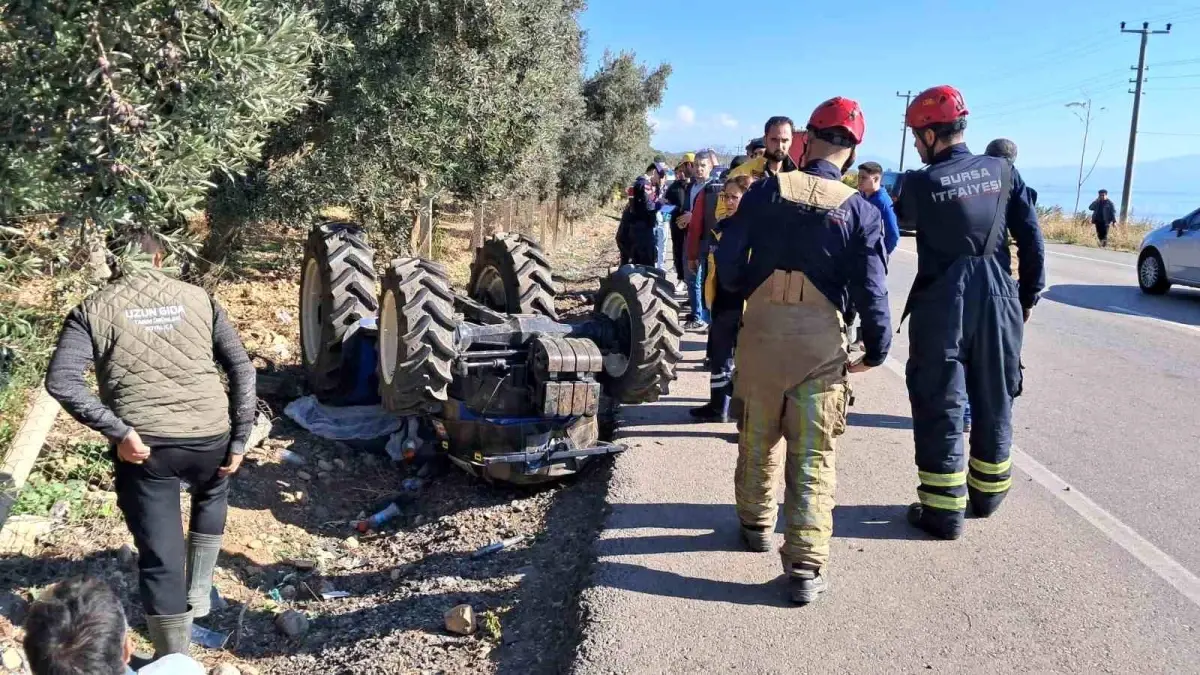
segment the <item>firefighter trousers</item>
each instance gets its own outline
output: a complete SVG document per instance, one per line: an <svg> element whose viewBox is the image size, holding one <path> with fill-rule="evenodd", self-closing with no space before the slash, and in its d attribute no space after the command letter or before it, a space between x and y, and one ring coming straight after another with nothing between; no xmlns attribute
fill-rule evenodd
<svg viewBox="0 0 1200 675"><path fill-rule="evenodd" d="M919 481L918 497L928 515L949 525L961 523L968 501L976 515L989 516L999 507L1011 485L1012 406L1022 387L1020 357L1023 335L1023 317L1015 282L991 256L962 258L941 278L912 297L909 321L910 349L906 378L909 392ZM969 400L971 405L970 458L964 468L963 416Z"/></svg>
<svg viewBox="0 0 1200 675"><path fill-rule="evenodd" d="M738 339L736 395L744 401L735 479L736 510L742 525L754 528L774 528L777 514L775 491L781 473L785 481L784 504L785 536L781 554L786 571L795 565L819 570L828 563L836 482L835 465L837 439L845 430L847 353L840 312L799 272L776 272L748 299Z"/></svg>

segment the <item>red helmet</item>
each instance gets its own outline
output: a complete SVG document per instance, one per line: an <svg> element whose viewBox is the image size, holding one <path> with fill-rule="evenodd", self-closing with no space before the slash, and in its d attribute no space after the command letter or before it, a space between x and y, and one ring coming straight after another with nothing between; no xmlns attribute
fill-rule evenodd
<svg viewBox="0 0 1200 675"><path fill-rule="evenodd" d="M831 134L822 132L832 132L832 137L843 136L837 130L845 130L853 145L861 144L865 133L865 118L859 104L855 101L841 97L835 97L820 104L813 112L808 122L807 127L815 136L829 139Z"/></svg>
<svg viewBox="0 0 1200 675"><path fill-rule="evenodd" d="M969 111L961 92L949 85L942 85L923 90L910 104L906 112L905 120L907 125L915 129L920 129L939 124L951 124L968 115Z"/></svg>

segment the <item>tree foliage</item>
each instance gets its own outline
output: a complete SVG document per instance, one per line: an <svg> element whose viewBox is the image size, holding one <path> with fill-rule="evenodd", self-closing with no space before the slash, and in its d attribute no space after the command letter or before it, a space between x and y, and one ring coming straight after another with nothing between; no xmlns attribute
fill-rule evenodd
<svg viewBox="0 0 1200 675"><path fill-rule="evenodd" d="M328 203L346 206L359 218L377 223L403 224L415 198L441 193L475 201L515 190L530 193L551 191L557 176L557 149L565 127L582 109L577 75L582 54L577 16L583 5L579 0L509 0L503 3L484 0L395 0L367 3L356 0L327 0L320 11L328 29L345 48L330 54L321 67L321 78L328 90L331 102L283 132L280 148L297 148L296 154L281 157L269 180L268 200L277 216L301 217Z"/></svg>
<svg viewBox="0 0 1200 675"><path fill-rule="evenodd" d="M201 208L215 172L238 173L259 157L269 128L304 107L314 98L310 78L314 47L321 42L313 13L271 0L231 0L191 2L164 0L15 0L7 3L0 22L0 222L42 212L57 212L104 229L147 228L163 232L176 228Z"/></svg>
<svg viewBox="0 0 1200 675"><path fill-rule="evenodd" d="M597 74L583 78L581 0L10 0L0 22L0 222L49 211L110 230L147 228L168 234L205 208L220 250L237 227L257 217L305 219L327 206L344 206L365 223L403 229L418 198L441 196L473 201L513 194L543 198L558 191L576 205L573 214L594 207L614 185L633 179L651 153L646 112L660 104L669 66L650 72L631 55L607 56Z"/></svg>
<svg viewBox="0 0 1200 675"><path fill-rule="evenodd" d="M619 187L643 171L655 154L649 144L651 130L647 114L660 106L671 68L664 63L651 72L631 53L625 52L615 56L607 52L599 69L583 83L582 90L585 106L584 116L572 131L562 138L559 190L567 199L567 216L576 217L590 211Z"/></svg>

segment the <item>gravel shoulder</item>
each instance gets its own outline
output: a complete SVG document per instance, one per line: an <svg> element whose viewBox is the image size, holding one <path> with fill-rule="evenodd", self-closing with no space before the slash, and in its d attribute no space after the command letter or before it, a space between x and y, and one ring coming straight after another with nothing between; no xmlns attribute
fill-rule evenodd
<svg viewBox="0 0 1200 675"><path fill-rule="evenodd" d="M228 605L198 623L231 636L224 650L195 650L206 665L231 664L245 673L558 673L566 670L579 638L578 593L590 570L611 464L601 461L570 481L536 489L487 484L442 465L422 478L422 488L402 495L402 514L375 533L359 534L353 523L394 498L414 473L380 455L311 436L281 415L300 380L296 301L303 232L284 228L262 233L252 244L232 280L222 283L215 293L234 320L263 380L275 381L274 395L260 394L273 420L267 441L249 453L234 490L216 584ZM77 573L105 578L121 595L134 630L145 644L131 539L117 509L102 441L62 415L35 470L49 484L74 486L45 513L26 517L34 529L21 548L0 553L0 650L19 648L24 609L40 588ZM551 256L566 291L558 303L564 313L587 311L599 280L616 261L611 242L617 220L604 214L575 225L576 237L563 239ZM480 628L472 635L455 635L445 630L444 612L461 603L473 607ZM307 617L308 630L289 638L276 627L276 616L291 609ZM525 541L488 557L471 558L475 549L517 535ZM447 225L451 241L469 240L469 222ZM346 598L322 599L330 591L345 591ZM305 458L303 466L284 459L294 454Z"/></svg>

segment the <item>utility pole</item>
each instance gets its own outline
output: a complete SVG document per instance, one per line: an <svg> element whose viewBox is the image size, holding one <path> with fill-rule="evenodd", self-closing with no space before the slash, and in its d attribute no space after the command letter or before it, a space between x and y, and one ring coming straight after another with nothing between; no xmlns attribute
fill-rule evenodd
<svg viewBox="0 0 1200 675"><path fill-rule="evenodd" d="M904 157L907 144L907 132L906 113L912 97L915 94L910 90L904 93L897 91L896 96L905 99L905 116L902 122L902 143L901 148L899 172L903 173L904 169Z"/></svg>
<svg viewBox="0 0 1200 675"><path fill-rule="evenodd" d="M1165 30L1150 30L1148 21L1143 23L1141 29L1126 29L1126 23L1121 21L1121 32L1141 35L1138 65L1136 66L1137 78L1130 83L1135 83L1134 98L1126 167L1125 172L1120 215L1120 221L1123 225L1127 220L1131 197L1132 181L1137 133L1144 79L1146 50L1149 35L1168 34L1173 24L1168 23Z"/></svg>

